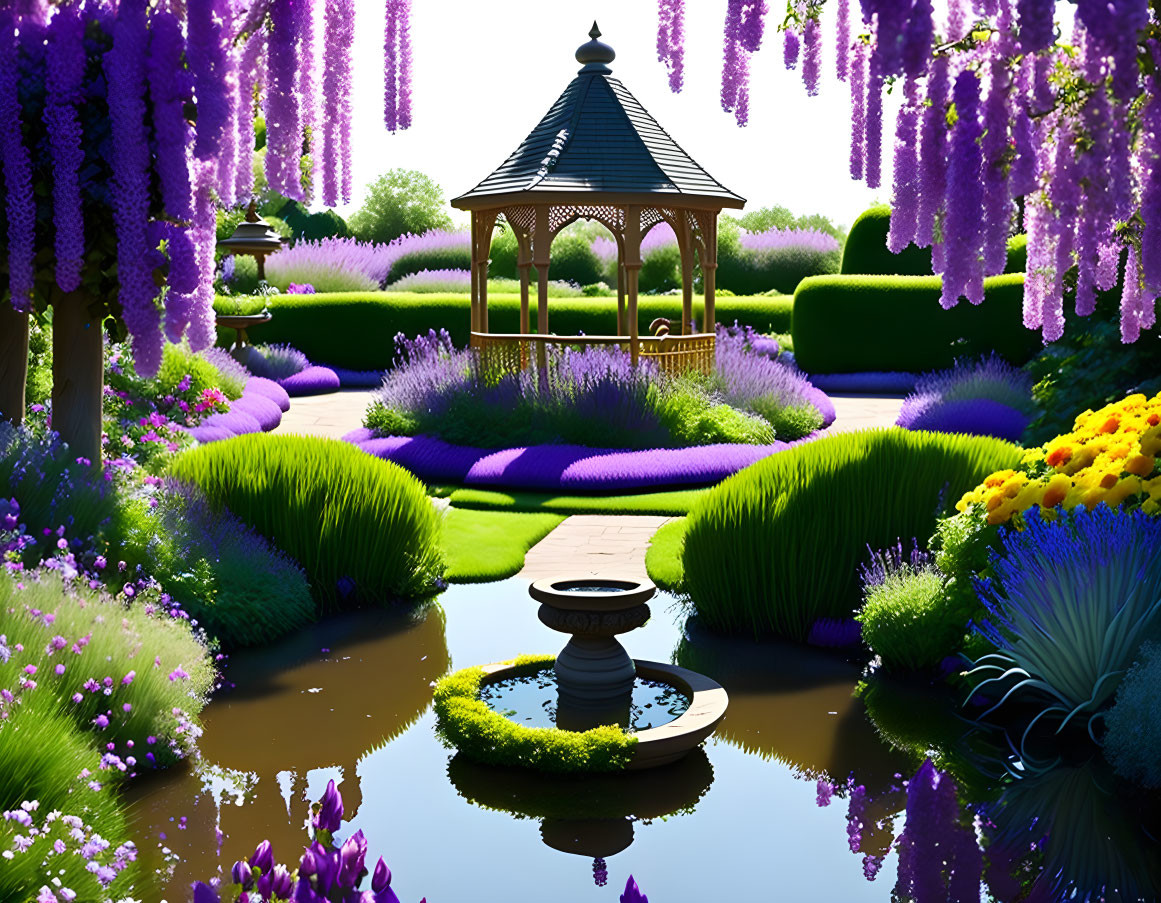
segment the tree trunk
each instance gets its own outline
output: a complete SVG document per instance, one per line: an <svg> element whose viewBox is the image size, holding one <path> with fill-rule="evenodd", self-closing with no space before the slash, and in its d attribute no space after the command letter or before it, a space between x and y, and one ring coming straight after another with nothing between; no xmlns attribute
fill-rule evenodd
<svg viewBox="0 0 1161 903"><path fill-rule="evenodd" d="M82 291L70 293L56 293L53 305L53 358L52 425L76 457L83 457L96 465L101 458L103 374L103 346L101 321L89 313L89 297Z"/></svg>
<svg viewBox="0 0 1161 903"><path fill-rule="evenodd" d="M27 314L17 312L6 302L0 300L0 417L18 425L22 422L25 411L25 400L28 360L29 334L29 319Z"/></svg>

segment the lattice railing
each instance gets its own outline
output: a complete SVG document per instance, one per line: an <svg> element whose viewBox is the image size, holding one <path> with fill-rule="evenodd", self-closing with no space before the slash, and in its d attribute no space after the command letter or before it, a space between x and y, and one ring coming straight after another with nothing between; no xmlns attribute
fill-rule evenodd
<svg viewBox="0 0 1161 903"><path fill-rule="evenodd" d="M566 336L527 334L495 334L472 332L471 347L478 349L488 368L514 372L537 363L539 347L616 347L629 352L629 340L622 336ZM638 340L641 358L650 360L664 373L678 374L694 371L707 374L713 371L715 359L715 335L707 333L677 336L643 336Z"/></svg>

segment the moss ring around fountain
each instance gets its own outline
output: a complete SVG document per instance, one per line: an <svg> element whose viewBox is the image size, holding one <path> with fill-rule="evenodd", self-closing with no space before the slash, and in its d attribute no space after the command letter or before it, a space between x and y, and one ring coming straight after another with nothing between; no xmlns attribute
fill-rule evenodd
<svg viewBox="0 0 1161 903"><path fill-rule="evenodd" d="M466 669L447 677L436 686L435 702L440 732L446 742L478 761L529 767L548 772L598 772L645 769L677 761L711 735L724 716L728 702L726 691L711 678L678 666L630 658L616 637L646 623L655 586L647 580L584 578L537 580L528 591L540 605L539 617L548 627L572 635L559 656L521 659Z"/></svg>

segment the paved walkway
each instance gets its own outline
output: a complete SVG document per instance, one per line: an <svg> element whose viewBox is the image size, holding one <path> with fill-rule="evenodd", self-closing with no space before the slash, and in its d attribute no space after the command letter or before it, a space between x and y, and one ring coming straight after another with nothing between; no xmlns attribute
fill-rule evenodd
<svg viewBox="0 0 1161 903"><path fill-rule="evenodd" d="M660 527L673 519L665 516L613 515L574 515L566 519L527 554L524 567L519 576L531 580L568 575L645 578L645 553L652 537Z"/></svg>
<svg viewBox="0 0 1161 903"><path fill-rule="evenodd" d="M646 576L645 553L652 537L660 527L672 519L664 516L576 515L567 518L529 552L519 576L532 580L571 574L602 576L620 575L633 578ZM276 432L315 435L338 439L362 424L364 413L372 398L373 390L344 390L336 393L293 399ZM829 431L838 432L893 425L902 403L902 396L830 395L836 409L836 421ZM446 507L446 500L437 500L438 507Z"/></svg>
<svg viewBox="0 0 1161 903"><path fill-rule="evenodd" d="M364 414L372 399L373 390L351 389L328 394L292 398L290 410L284 413L281 423L274 433L313 435L337 439L362 425Z"/></svg>

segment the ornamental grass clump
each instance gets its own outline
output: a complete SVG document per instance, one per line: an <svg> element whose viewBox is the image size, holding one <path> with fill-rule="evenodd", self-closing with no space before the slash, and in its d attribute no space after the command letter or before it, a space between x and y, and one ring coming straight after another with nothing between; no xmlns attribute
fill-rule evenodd
<svg viewBox="0 0 1161 903"><path fill-rule="evenodd" d="M176 479L196 484L216 509L226 508L295 559L305 569L317 602L329 609L352 603L384 603L428 594L437 588L443 567L440 551L440 520L421 483L397 465L375 459L346 443L313 437L256 434L193 449L174 461L169 471Z"/></svg>
<svg viewBox="0 0 1161 903"><path fill-rule="evenodd" d="M1110 703L1125 672L1132 666L1140 646L1161 628L1161 521L1138 511L1119 513L1101 504L1090 511L1082 507L1050 517L1034 511L1025 516L1023 530L1005 530L1000 537L1000 552L992 557L993 578L978 580L977 590L988 616L974 626L996 649L976 661L970 675L983 679L976 689L1004 693L994 709L1011 700L1033 707L1037 712L1025 728L1024 737L1040 719L1056 724L1059 733L1075 718L1087 724L1091 735L1094 716Z"/></svg>
<svg viewBox="0 0 1161 903"><path fill-rule="evenodd" d="M913 392L905 399L896 424L907 429L922 429L940 432L961 432L976 435L989 435L1018 442L1036 410L1032 397L1031 377L994 354L976 361L957 361L953 368L924 375L917 380Z"/></svg>
<svg viewBox="0 0 1161 903"><path fill-rule="evenodd" d="M1144 394L1135 394L1095 411L1086 411L1075 418L1073 430L1029 451L1016 467L997 471L961 498L957 505L959 511L975 510L991 524L1005 524L1033 508L1047 510L1062 505L1066 510L1081 506L1091 509L1103 502L1109 506L1139 507L1147 514L1161 514L1161 473L1157 460L1161 452L1161 393L1148 400Z"/></svg>
<svg viewBox="0 0 1161 903"><path fill-rule="evenodd" d="M729 478L705 496L689 517L683 556L685 588L704 623L722 632L783 635L804 641L818 617L850 618L859 598L858 566L868 547L886 547L900 535L929 536L945 503L997 465L1011 465L1019 459L1019 448L996 439L880 429L824 437L774 455Z"/></svg>

